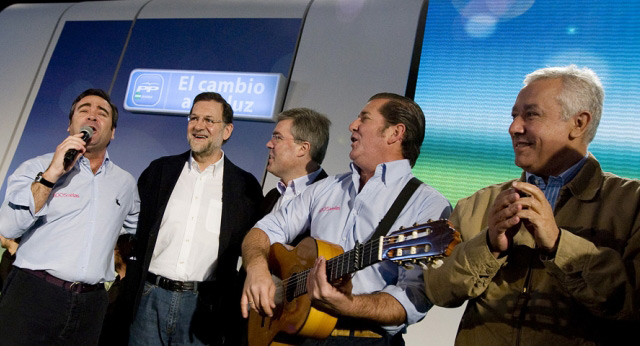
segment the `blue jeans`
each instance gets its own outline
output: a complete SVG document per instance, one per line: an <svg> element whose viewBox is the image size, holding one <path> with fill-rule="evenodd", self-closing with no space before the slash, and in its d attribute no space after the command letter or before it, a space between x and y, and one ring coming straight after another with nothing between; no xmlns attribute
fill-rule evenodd
<svg viewBox="0 0 640 346"><path fill-rule="evenodd" d="M188 291L170 291L146 282L138 310L130 329L129 346L164 345L206 345L193 332L191 328L194 322L194 315L198 302L198 292ZM212 324L211 328L216 328Z"/></svg>

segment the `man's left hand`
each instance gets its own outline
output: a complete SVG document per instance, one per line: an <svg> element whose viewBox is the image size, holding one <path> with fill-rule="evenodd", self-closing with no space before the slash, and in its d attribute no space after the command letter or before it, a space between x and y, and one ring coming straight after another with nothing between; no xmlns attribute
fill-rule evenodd
<svg viewBox="0 0 640 346"><path fill-rule="evenodd" d="M523 182L514 182L513 187L517 190L523 192L529 196L518 199L517 203L522 205L522 209L517 214L523 221L526 228L533 236L538 247L542 250L548 253L555 253L557 246L560 231L555 221L552 208L541 190L534 185Z"/></svg>
<svg viewBox="0 0 640 346"><path fill-rule="evenodd" d="M326 271L326 260L323 256L316 259L313 269L312 267L307 278L307 290L313 305L327 311L339 314L343 311L348 310L350 305L353 301L353 297L351 294L352 285L350 280L345 280L338 285L334 286L328 282Z"/></svg>

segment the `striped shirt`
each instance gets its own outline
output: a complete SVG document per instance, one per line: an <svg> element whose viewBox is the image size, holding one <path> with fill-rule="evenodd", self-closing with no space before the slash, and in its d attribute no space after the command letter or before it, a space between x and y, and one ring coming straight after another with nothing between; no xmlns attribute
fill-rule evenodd
<svg viewBox="0 0 640 346"><path fill-rule="evenodd" d="M572 180L576 176L586 161L588 154L585 157L559 175L557 176L550 176L545 184L544 179L538 176L528 172L526 172L526 181L541 189L553 209L555 209L555 205L561 188Z"/></svg>

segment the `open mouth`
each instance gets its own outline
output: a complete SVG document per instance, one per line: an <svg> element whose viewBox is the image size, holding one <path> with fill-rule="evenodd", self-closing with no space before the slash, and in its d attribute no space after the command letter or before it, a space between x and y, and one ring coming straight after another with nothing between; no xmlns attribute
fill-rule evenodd
<svg viewBox="0 0 640 346"><path fill-rule="evenodd" d="M195 133L191 135L193 136L192 137L196 139L206 139L209 137L203 134L199 134Z"/></svg>

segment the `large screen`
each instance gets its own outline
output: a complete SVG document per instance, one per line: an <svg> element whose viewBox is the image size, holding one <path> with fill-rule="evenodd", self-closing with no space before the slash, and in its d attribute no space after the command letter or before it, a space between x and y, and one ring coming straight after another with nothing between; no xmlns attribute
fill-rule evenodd
<svg viewBox="0 0 640 346"><path fill-rule="evenodd" d="M597 134L589 149L597 158L605 171L629 178L640 178L640 123L640 59L640 1L572 0L568 1L546 0L446 0L437 0L429 2L421 59L417 81L415 99L423 109L426 117L426 132L421 154L414 169L414 174L440 191L453 203L488 185L519 177L522 172L515 164L508 130L511 120L511 110L525 75L539 68L572 64L593 69L602 80L605 91L604 110Z"/></svg>

